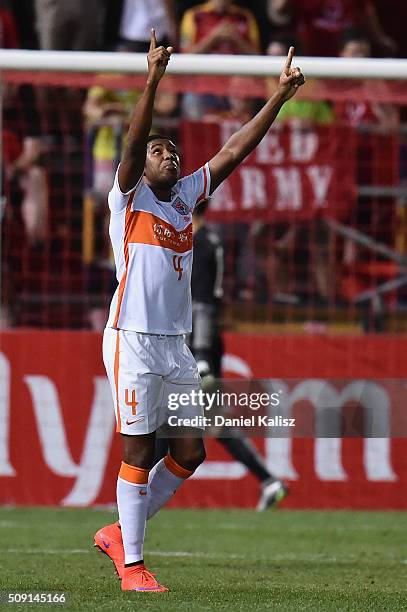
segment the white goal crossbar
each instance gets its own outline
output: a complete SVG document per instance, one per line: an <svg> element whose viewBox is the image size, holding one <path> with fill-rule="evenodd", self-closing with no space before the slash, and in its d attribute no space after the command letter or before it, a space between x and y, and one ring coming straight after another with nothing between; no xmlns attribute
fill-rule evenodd
<svg viewBox="0 0 407 612"><path fill-rule="evenodd" d="M8 50L0 49L0 70L71 72L109 72L139 74L146 73L146 54L99 52L43 51L19 50ZM174 54L168 68L168 74L187 75L236 75L266 77L279 75L284 61L283 57L257 56ZM293 65L300 65L306 77L365 79L384 79L407 80L407 60L403 59L296 57Z"/></svg>

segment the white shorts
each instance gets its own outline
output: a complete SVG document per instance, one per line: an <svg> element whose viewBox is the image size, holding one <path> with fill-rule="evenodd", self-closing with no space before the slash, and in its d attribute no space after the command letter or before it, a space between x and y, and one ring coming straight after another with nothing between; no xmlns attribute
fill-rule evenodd
<svg viewBox="0 0 407 612"><path fill-rule="evenodd" d="M111 388L116 415L117 432L128 435L139 435L154 432L166 422L171 414L183 419L203 416L203 407L192 402L188 405L178 407L176 411L168 410L168 399L170 394L184 394L200 388L200 379L195 360L185 342L184 336L160 336L110 328L105 328L103 339L103 358Z"/></svg>

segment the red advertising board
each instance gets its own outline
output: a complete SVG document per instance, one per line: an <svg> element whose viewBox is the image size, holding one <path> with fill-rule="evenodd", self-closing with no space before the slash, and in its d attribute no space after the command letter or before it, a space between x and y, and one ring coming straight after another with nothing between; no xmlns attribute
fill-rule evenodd
<svg viewBox="0 0 407 612"><path fill-rule="evenodd" d="M211 199L210 213L212 220L225 222L233 220L260 220L277 222L296 219L307 220L322 216L327 216L339 219L344 219L355 202L356 160L357 134L353 128L336 125L325 127L312 126L307 129L276 123L257 147L215 192ZM182 122L182 145L184 172L191 172L213 157L228 139L242 125L234 119L220 122Z"/></svg>
<svg viewBox="0 0 407 612"><path fill-rule="evenodd" d="M113 503L115 499L115 484L120 458L120 439L114 432L114 415L110 391L102 364L100 335L89 332L14 331L0 333L0 504L35 504L84 505ZM283 505L290 508L382 508L407 509L407 465L406 438L282 439L255 440L272 470L289 483L291 493ZM230 333L226 335L225 375L238 377L376 379L407 378L407 338L402 336L335 337L327 336L259 336ZM179 491L171 502L173 506L214 507L251 507L257 502L258 484L241 466L230 459L215 440L208 440L208 461ZM312 399L303 395L300 400L309 404L304 408L312 410ZM379 392L387 394L385 383Z"/></svg>

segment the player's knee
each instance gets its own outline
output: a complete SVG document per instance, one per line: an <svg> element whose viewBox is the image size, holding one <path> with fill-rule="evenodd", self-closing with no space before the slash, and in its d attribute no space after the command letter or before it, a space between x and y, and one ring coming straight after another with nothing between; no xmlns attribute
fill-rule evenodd
<svg viewBox="0 0 407 612"><path fill-rule="evenodd" d="M191 462L194 467L190 469L196 469L205 461L206 455L205 449L203 445L196 449L191 458Z"/></svg>
<svg viewBox="0 0 407 612"><path fill-rule="evenodd" d="M149 436L143 436L144 440L141 440L142 436L137 437L124 436L123 455L123 461L129 465L143 469L150 469L153 465L155 452L154 439L149 440Z"/></svg>
<svg viewBox="0 0 407 612"><path fill-rule="evenodd" d="M182 456L179 461L182 466L191 471L195 471L204 461L206 457L205 449L203 444L196 447L188 449L183 451Z"/></svg>
<svg viewBox="0 0 407 612"><path fill-rule="evenodd" d="M135 453L123 453L123 460L126 464L143 469L149 470L152 468L154 461L154 455L148 452L141 452L139 451Z"/></svg>

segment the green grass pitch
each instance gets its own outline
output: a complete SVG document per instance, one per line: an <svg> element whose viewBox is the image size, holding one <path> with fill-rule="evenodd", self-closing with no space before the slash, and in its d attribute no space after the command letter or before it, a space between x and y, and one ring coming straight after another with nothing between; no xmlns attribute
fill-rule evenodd
<svg viewBox="0 0 407 612"><path fill-rule="evenodd" d="M111 562L92 547L92 535L99 527L114 520L115 514L105 510L81 509L4 509L0 510L0 591L35 592L64 591L69 593L69 604L51 607L66 610L109 610L222 611L256 610L325 611L407 611L407 514L394 512L328 512L272 511L260 514L252 511L223 511L163 510L149 523L146 542L146 563L171 590L167 593L122 593ZM1 605L2 609L15 610L40 609L43 605Z"/></svg>

